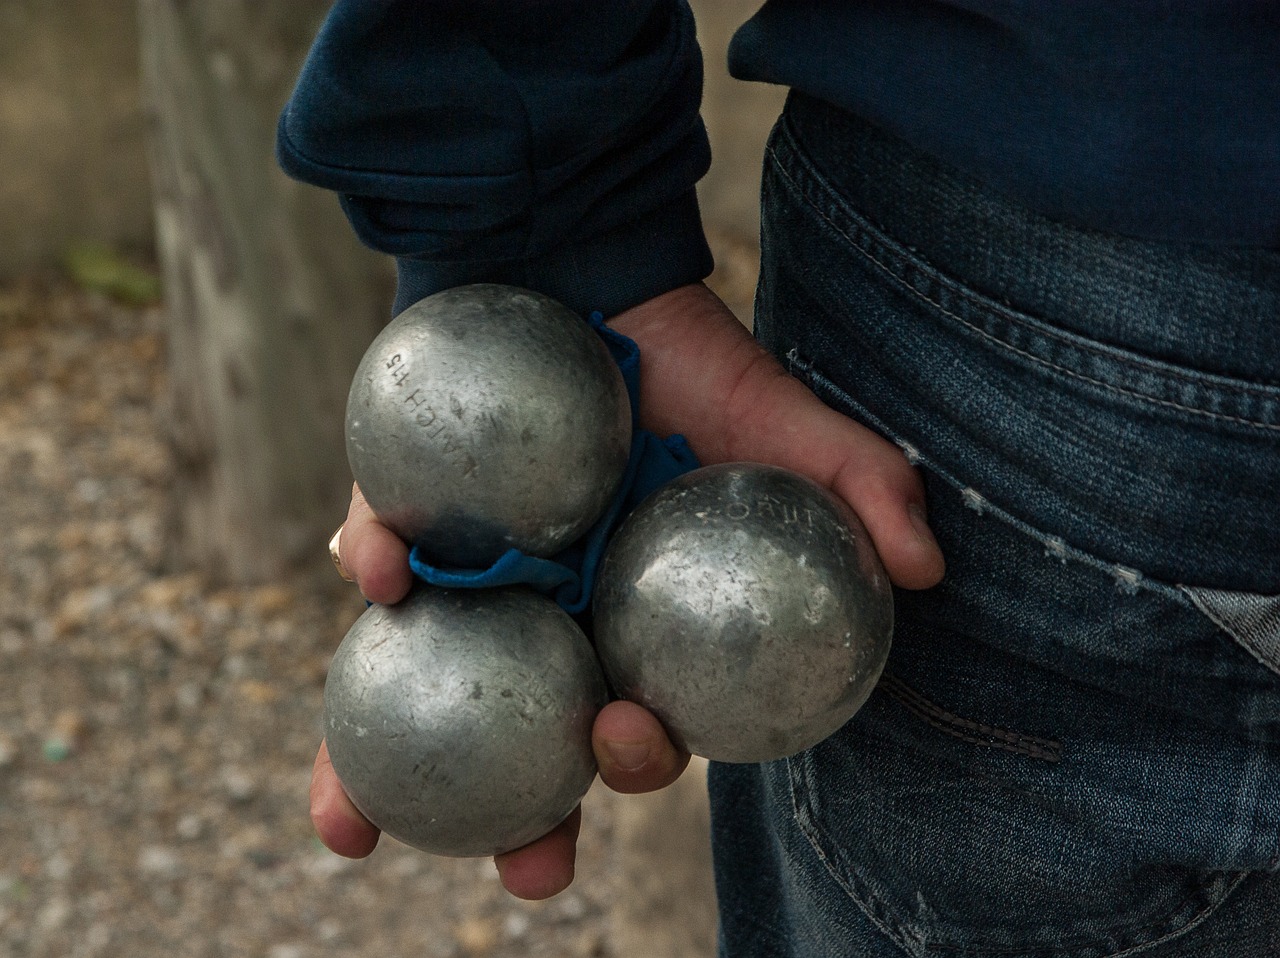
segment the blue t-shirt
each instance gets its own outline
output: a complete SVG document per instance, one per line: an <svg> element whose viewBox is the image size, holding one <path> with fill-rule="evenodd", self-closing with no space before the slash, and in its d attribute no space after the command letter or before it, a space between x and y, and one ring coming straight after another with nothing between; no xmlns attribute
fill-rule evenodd
<svg viewBox="0 0 1280 958"><path fill-rule="evenodd" d="M968 0L962 2L772 0L736 35L729 58L738 76L786 84L844 107L1041 213L1076 225L1151 239L1280 247L1280 3L1266 0Z"/></svg>
<svg viewBox="0 0 1280 958"><path fill-rule="evenodd" d="M338 0L323 25L280 122L277 154L289 174L337 192L360 238L400 260L402 304L448 286L477 281L505 282L541 290L582 313L598 309L607 315L709 273L712 263L700 226L694 187L711 160L699 112L702 66L692 15L683 0L539 0ZM730 67L737 77L791 86L857 113L1027 206L1076 225L1165 240L1280 247L1280 4L1269 0L840 0L770 0L734 37Z"/></svg>

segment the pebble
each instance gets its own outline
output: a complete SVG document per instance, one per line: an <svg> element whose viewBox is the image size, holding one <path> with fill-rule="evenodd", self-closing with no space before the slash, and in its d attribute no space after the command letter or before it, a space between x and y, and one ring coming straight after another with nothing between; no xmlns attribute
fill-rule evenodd
<svg viewBox="0 0 1280 958"><path fill-rule="evenodd" d="M60 928L65 925L72 913L71 903L65 898L59 897L48 900L40 909L36 919L37 926L46 933Z"/></svg>
<svg viewBox="0 0 1280 958"><path fill-rule="evenodd" d="M54 882L64 882L71 876L73 869L72 863L68 856L61 852L55 852L45 861L45 875Z"/></svg>
<svg viewBox="0 0 1280 958"><path fill-rule="evenodd" d="M560 895L557 899L556 903L558 914L561 920L573 922L583 918L587 910L586 904L580 895L570 891Z"/></svg>
<svg viewBox="0 0 1280 958"><path fill-rule="evenodd" d="M175 702L182 713L190 715L196 713L204 703L206 693L206 689L203 683L194 681L188 681L179 685L175 691Z"/></svg>
<svg viewBox="0 0 1280 958"><path fill-rule="evenodd" d="M28 776L19 778L18 784L20 797L24 802L33 807L38 807L42 805L51 805L57 802L62 795L62 789L58 783L48 778L42 777Z"/></svg>
<svg viewBox="0 0 1280 958"><path fill-rule="evenodd" d="M489 954L498 940L498 934L492 922L483 919L473 918L460 923L454 929L454 937L468 956L481 956Z"/></svg>
<svg viewBox="0 0 1280 958"><path fill-rule="evenodd" d="M545 903L516 903L501 887L491 860L440 860L384 841L366 860L343 859L314 839L306 807L307 785L319 738L324 676L333 650L364 607L356 592L335 578L320 541L314 568L263 587L216 585L204 575L162 570L175 503L167 486L176 469L167 446L172 408L165 395L163 313L137 313L59 293L46 305L39 294L38 313L16 327L0 324L0 522L11 534L0 577L5 595L0 640L8 694L0 704L0 955L67 958L251 955L261 958L362 958L367 955L455 958L625 958L600 947L617 882L608 812L584 814L576 890Z"/></svg>
<svg viewBox="0 0 1280 958"><path fill-rule="evenodd" d="M193 841L199 839L205 832L205 823L199 814L189 813L180 818L175 827L175 834L185 841Z"/></svg>
<svg viewBox="0 0 1280 958"><path fill-rule="evenodd" d="M106 494L106 488L105 483L98 479L92 478L86 478L79 481L75 486L76 495L85 503L93 504L102 501Z"/></svg>
<svg viewBox="0 0 1280 958"><path fill-rule="evenodd" d="M531 919L526 913L519 911L513 911L508 913L504 921L504 932L509 939L519 939L525 936L531 925Z"/></svg>
<svg viewBox="0 0 1280 958"><path fill-rule="evenodd" d="M260 705L272 704L278 700L282 691L276 686L268 682L254 679L245 679L238 684L238 692L249 703Z"/></svg>
<svg viewBox="0 0 1280 958"><path fill-rule="evenodd" d="M174 849L167 846L152 845L143 847L139 852L137 858L137 868L144 877L159 879L171 879L177 877L181 871L181 858Z"/></svg>
<svg viewBox="0 0 1280 958"><path fill-rule="evenodd" d="M42 754L48 762L60 762L69 758L78 750L87 729L87 723L79 712L72 710L64 710L56 716L42 746Z"/></svg>
<svg viewBox="0 0 1280 958"><path fill-rule="evenodd" d="M220 775L221 784L226 794L233 802L242 803L250 801L256 794L257 788L252 776L242 768L231 766L222 768Z"/></svg>
<svg viewBox="0 0 1280 958"><path fill-rule="evenodd" d="M54 616L53 625L57 635L64 636L87 627L106 613L114 603L116 598L114 590L109 586L101 586L76 589L68 594Z"/></svg>
<svg viewBox="0 0 1280 958"><path fill-rule="evenodd" d="M234 654L226 656L222 663L222 669L226 676L234 681L246 677L251 668L247 656L240 654ZM252 643L252 637L247 641L241 640L242 644L248 645ZM244 633L247 630L232 630Z"/></svg>
<svg viewBox="0 0 1280 958"><path fill-rule="evenodd" d="M303 867L305 873L310 877L319 881L325 881L355 869L356 863L351 859L345 858L322 847L306 858Z"/></svg>
<svg viewBox="0 0 1280 958"><path fill-rule="evenodd" d="M294 590L286 585L278 584L272 584L255 588L250 597L250 601L256 614L264 619L280 616L292 612L298 599Z"/></svg>
<svg viewBox="0 0 1280 958"><path fill-rule="evenodd" d="M89 926L83 937L85 955L96 955L104 953L111 943L113 935L110 925L103 923L96 923Z"/></svg>

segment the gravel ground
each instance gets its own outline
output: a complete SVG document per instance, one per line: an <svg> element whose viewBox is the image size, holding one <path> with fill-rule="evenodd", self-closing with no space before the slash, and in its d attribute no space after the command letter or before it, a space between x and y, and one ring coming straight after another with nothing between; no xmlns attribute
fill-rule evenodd
<svg viewBox="0 0 1280 958"><path fill-rule="evenodd" d="M386 840L370 859L352 863L328 852L315 841L305 811L310 766L318 740L323 681L330 654L363 607L353 590L335 579L325 557L295 579L259 588L214 588L198 574L166 575L163 564L172 465L162 429L165 379L162 311L130 308L52 283L33 282L0 290L0 525L7 537L0 567L0 955L21 958L264 956L270 958L361 956L613 956L608 913L621 890L616 862L615 796L597 788L587 797L577 884L545 904L524 904L503 893L490 861L436 859Z"/></svg>

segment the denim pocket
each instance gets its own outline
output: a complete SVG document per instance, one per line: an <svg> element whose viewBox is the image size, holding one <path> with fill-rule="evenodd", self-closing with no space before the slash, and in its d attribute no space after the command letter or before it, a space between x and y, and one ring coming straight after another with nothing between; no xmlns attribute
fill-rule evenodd
<svg viewBox="0 0 1280 958"><path fill-rule="evenodd" d="M975 514L957 497L933 503L934 523L954 565L944 585L926 594L899 594L897 631L886 677L859 716L826 742L769 770L780 804L833 884L826 894L842 894L912 956L1102 958L1173 941L1216 916L1216 910L1248 873L1276 869L1280 854L1280 682L1175 590L1146 581L1135 591L1121 589L1100 563L1064 562L1042 542L990 513Z"/></svg>
<svg viewBox="0 0 1280 958"><path fill-rule="evenodd" d="M804 841L785 846L810 902L842 896L910 956L1113 958L1145 951L1164 957L1188 931L1207 924L1246 875L1280 867L1280 684L1276 600L1255 594L1279 582L1280 388L1168 362L1056 327L1052 317L1020 314L993 289L972 289L858 213L805 156L783 125L774 137L766 173L766 256L757 303L757 335L820 399L891 438L925 473L931 523L948 559L948 578L935 590L897 594L895 638L885 682L846 728L811 751L762 770L781 836L796 828ZM1064 231L1043 238L1048 251L1081 238Z"/></svg>
<svg viewBox="0 0 1280 958"><path fill-rule="evenodd" d="M1139 299L1123 304L1126 336L1147 343L1169 325L1204 344L1202 364L1141 351L1130 344L1091 338L1050 314L1033 314L1012 305L998 275L985 277L995 286L979 289L935 265L955 257L945 250L916 249L858 211L813 162L784 122L775 130L765 171L766 247L756 313L757 336L798 375L851 393L869 424L910 444L908 449L954 464L989 501L1020 510L1017 517L1113 564L1140 569L1165 581L1270 595L1280 586L1280 355L1256 360L1271 376L1252 379L1224 373L1223 327L1235 309L1246 310L1248 287L1190 295L1217 303L1217 313L1170 315ZM1009 227L1029 250L1018 256L1005 235L947 235L934 239L943 244L980 246L1025 288L1036 275L1054 294L1018 292L1023 298L1096 302L1108 296L1096 287L1099 261L1116 271L1115 252L1091 234L1032 219ZM1202 286L1208 280L1190 267L1196 251L1170 248L1143 265L1152 284L1177 285L1181 258ZM1259 287L1280 287L1280 259L1257 264ZM984 217L1003 226L1014 214Z"/></svg>

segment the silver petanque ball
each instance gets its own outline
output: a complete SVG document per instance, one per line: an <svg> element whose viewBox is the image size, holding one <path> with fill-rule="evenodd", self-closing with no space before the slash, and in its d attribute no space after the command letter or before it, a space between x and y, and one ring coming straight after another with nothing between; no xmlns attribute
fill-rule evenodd
<svg viewBox="0 0 1280 958"><path fill-rule="evenodd" d="M594 642L615 693L648 707L663 723L673 740L694 754L722 762L762 762L789 756L819 743L847 722L865 701L882 672L892 638L893 606L890 582L862 524L845 503L809 479L784 469L749 463L708 466L680 476L644 500L614 535L600 569L594 595Z"/></svg>
<svg viewBox="0 0 1280 958"><path fill-rule="evenodd" d="M346 409L346 447L353 475L377 517L407 542L420 545L430 561L461 567L486 567L512 546L537 556L552 556L581 536L605 509L620 484L630 451L631 413L625 384L604 343L585 321L554 300L531 291L494 283L452 288L420 300L389 323L366 350L353 379Z"/></svg>
<svg viewBox="0 0 1280 958"><path fill-rule="evenodd" d="M552 601L528 589L445 590L420 585L397 606L371 606L349 631L333 658L324 692L325 737L336 774L352 801L369 820L399 841L430 853L455 857L489 856L520 847L547 833L568 816L587 791L597 771L591 744L592 723L608 697L591 645L574 622Z"/></svg>

